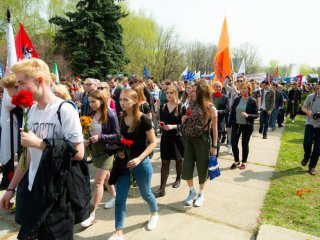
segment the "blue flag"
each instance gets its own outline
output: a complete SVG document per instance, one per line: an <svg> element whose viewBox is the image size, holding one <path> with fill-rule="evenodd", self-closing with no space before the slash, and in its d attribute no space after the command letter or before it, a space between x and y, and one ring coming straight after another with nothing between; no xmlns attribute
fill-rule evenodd
<svg viewBox="0 0 320 240"><path fill-rule="evenodd" d="M192 72L188 71L186 76L185 76L184 80L192 81L196 79L196 75L195 77L196 74Z"/></svg>
<svg viewBox="0 0 320 240"><path fill-rule="evenodd" d="M146 77L147 78L151 77L150 76L150 74L145 65L144 66L144 70L143 68L144 74Z"/></svg>

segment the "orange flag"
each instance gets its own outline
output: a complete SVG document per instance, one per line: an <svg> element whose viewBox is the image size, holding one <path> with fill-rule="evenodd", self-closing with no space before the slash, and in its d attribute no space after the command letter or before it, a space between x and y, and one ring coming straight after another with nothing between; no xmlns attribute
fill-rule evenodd
<svg viewBox="0 0 320 240"><path fill-rule="evenodd" d="M219 81L223 83L228 75L231 76L231 66L230 62L229 45L229 39L227 25L226 18L225 16L222 29L216 55L214 59L214 68L215 76L213 82L218 81Z"/></svg>

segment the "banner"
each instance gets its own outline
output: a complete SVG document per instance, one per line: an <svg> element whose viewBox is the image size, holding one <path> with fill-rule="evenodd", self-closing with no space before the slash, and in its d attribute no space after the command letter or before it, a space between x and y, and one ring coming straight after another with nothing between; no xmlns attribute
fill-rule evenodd
<svg viewBox="0 0 320 240"><path fill-rule="evenodd" d="M21 22L20 25L20 27L16 37L15 42L16 49L18 61L25 59L38 58L38 56L27 34L25 31L23 26Z"/></svg>
<svg viewBox="0 0 320 240"><path fill-rule="evenodd" d="M10 116L9 107L13 106L11 103L11 98L8 93L6 89L4 89L3 97L2 101L1 110L1 126L2 128L0 148L0 157L1 163L5 165L9 161L11 157L10 138ZM15 64L17 61L16 49L15 48L13 31L12 26L10 21L8 21L6 29L7 51L7 58L6 73L11 73L11 66ZM18 140L14 139L14 152L18 151L17 150L17 141ZM13 136L17 136L17 130L15 127Z"/></svg>
<svg viewBox="0 0 320 240"><path fill-rule="evenodd" d="M55 74L56 78L56 79L55 83L58 84L60 83L59 75L58 68L56 63L54 63L53 66L53 73Z"/></svg>
<svg viewBox="0 0 320 240"><path fill-rule="evenodd" d="M216 55L214 59L214 67L215 77L213 82L215 81L219 81L223 83L228 75L230 76L231 74L230 54L229 51L229 41L228 30L227 25L226 18L225 16L222 29Z"/></svg>
<svg viewBox="0 0 320 240"><path fill-rule="evenodd" d="M150 74L145 65L144 66L144 74L146 77L147 78L151 77L150 76Z"/></svg>

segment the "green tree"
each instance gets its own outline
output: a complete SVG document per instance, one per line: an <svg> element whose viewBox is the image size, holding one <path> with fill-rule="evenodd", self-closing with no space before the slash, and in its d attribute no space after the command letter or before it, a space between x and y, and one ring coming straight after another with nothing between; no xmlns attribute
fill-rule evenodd
<svg viewBox="0 0 320 240"><path fill-rule="evenodd" d="M113 0L80 0L76 6L76 12L66 12L67 18L57 16L48 20L59 27L55 37L55 42L57 45L57 51L62 53L71 61L71 68L75 74L84 77L94 77L102 79L108 74L118 73L123 71L124 66L127 62L124 52L124 48L122 40L122 35L123 29L118 21L127 15L121 9L119 5L115 4Z"/></svg>
<svg viewBox="0 0 320 240"><path fill-rule="evenodd" d="M126 57L131 61L125 66L125 71L129 73L139 74L143 74L143 65L145 64L150 72L151 75L154 75L156 70L155 68L156 62L156 50L158 38L159 37L158 30L158 26L156 22L151 18L146 17L144 13L140 12L137 14L128 10L124 10L129 13L127 17L120 20L120 22L124 29L123 36Z"/></svg>

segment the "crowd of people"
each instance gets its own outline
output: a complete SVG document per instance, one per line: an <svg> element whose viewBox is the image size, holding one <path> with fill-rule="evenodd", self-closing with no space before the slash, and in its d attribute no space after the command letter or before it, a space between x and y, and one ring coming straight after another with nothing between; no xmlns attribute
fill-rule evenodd
<svg viewBox="0 0 320 240"><path fill-rule="evenodd" d="M295 82L289 84L265 81L260 82L240 76L235 79L227 77L224 83L217 81L210 83L205 80L183 81L161 80L158 84L152 78L148 79L138 76L128 78L121 75L111 75L104 79L87 78L83 81L80 76L72 79L61 79L58 84L54 74L50 73L47 64L38 59L22 60L12 67L12 74L6 76L1 81L2 89L6 89L10 97L22 90L31 91L34 103L27 114L29 132L23 131L23 113L21 108L12 105L8 106L14 113L17 131L18 153L19 158L23 147L27 149L27 172L23 168L20 160L15 171L13 158L2 166L3 176L1 188L7 190L0 202L0 208L7 210L12 206L11 200L18 186L26 185L24 200L34 201L33 189L39 179L38 169L46 159L49 149L54 149L58 143L52 144L46 139L62 139L61 151L66 151L68 144L72 143L74 153L69 160L76 161L87 161L86 149L90 149L91 159L96 171L93 187L92 207L88 216L80 222L83 227L88 227L94 223L96 211L102 199L105 187L111 197L104 208L115 208L115 232L108 240L122 240L126 210L126 201L131 184L136 184L144 200L149 204L150 216L147 227L150 231L156 228L159 216L156 198L165 196L171 161L175 161L176 179L172 186L179 189L182 179L186 181L189 191L184 201L184 205L201 207L205 199L204 189L208 174L209 155L218 157L221 152L221 145L226 143L228 154L232 154L234 159L230 169L246 170L249 151L249 144L254 128L254 121L259 118L259 132L264 140L268 138L269 130L274 131L277 127L283 127L285 117L289 114L293 123L302 103L302 92L309 91L310 94L301 109L307 116L304 146L305 155L301 163L305 167L309 162L309 173L314 176L320 150L319 120L320 116L320 84L300 86ZM21 227L19 239L33 236L38 239L69 239L73 231L73 224L59 224L48 221L37 222L37 229L29 222L33 209L24 202L17 201L17 208L29 207L26 216L20 221ZM158 135L161 135L160 142L161 174L159 188L156 192L151 192L151 180L153 172L151 161ZM90 124L90 134L84 136L80 122L81 116L89 116L92 120ZM55 200L48 213L56 210L65 213L72 210L61 207ZM194 167L197 171L198 191L194 185ZM242 144L242 155L240 159L238 144L241 137ZM56 114L60 109L61 120ZM71 103L61 105L65 101ZM66 236L59 236L63 232ZM52 155L51 160L56 161Z"/></svg>

